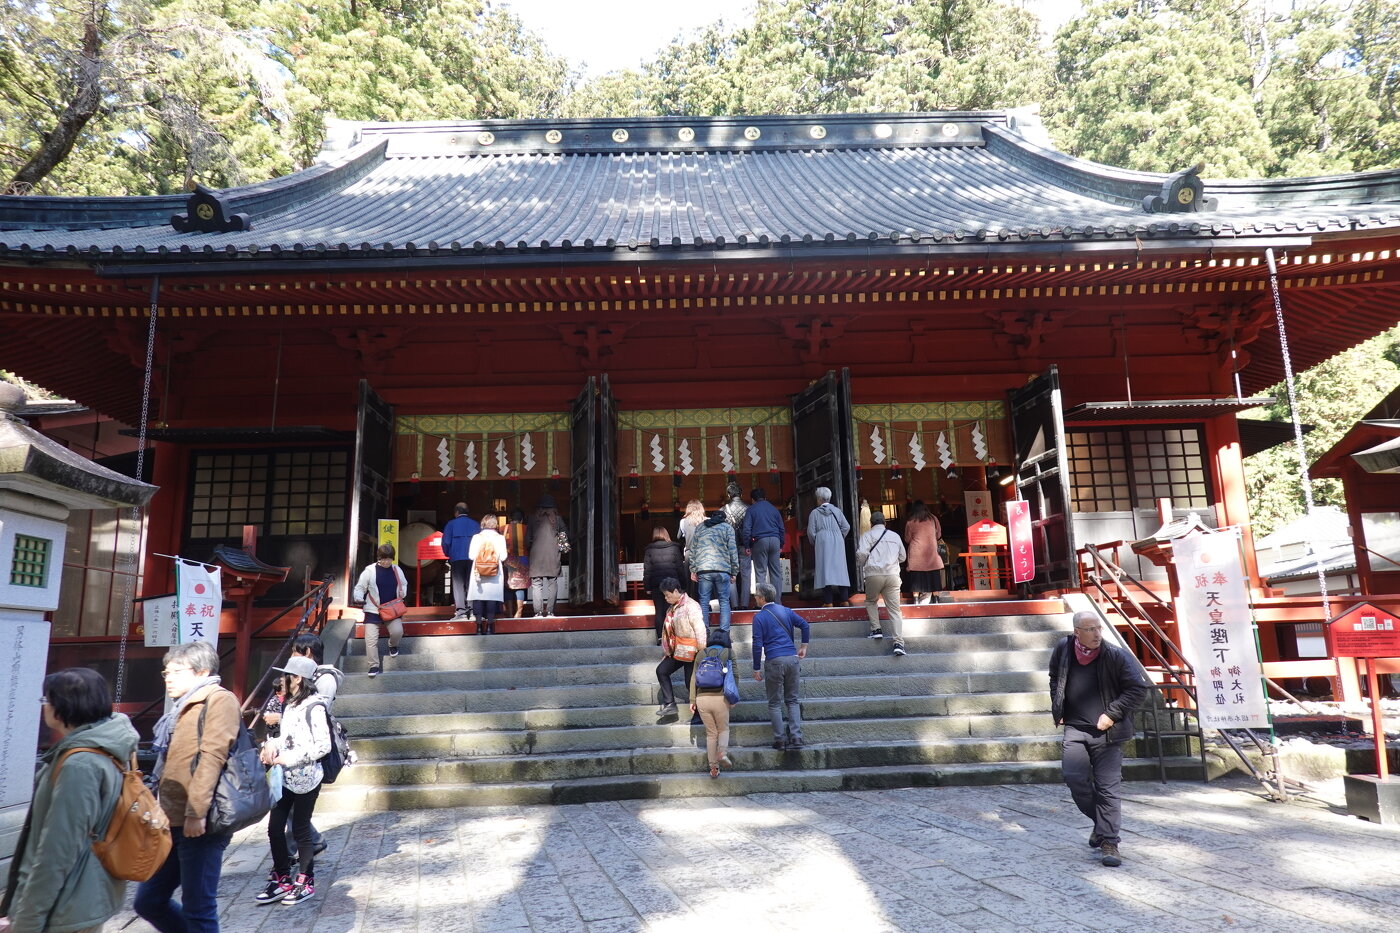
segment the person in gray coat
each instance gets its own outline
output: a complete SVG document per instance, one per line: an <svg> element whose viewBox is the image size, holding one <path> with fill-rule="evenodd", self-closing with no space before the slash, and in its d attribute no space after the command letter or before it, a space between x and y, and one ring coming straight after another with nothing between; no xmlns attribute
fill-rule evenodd
<svg viewBox="0 0 1400 933"><path fill-rule="evenodd" d="M557 593L557 582L561 569L561 553L560 538L567 542L567 529L557 510L553 497L547 494L541 496L537 508L529 522L527 532L528 563L531 582L531 598L535 617L553 616Z"/></svg>
<svg viewBox="0 0 1400 933"><path fill-rule="evenodd" d="M70 668L48 675L44 681L43 719L58 739L44 755L35 782L32 803L18 842L0 912L0 929L12 933L90 933L101 930L105 922L122 907L127 884L109 875L91 849L92 840L104 834L121 790L122 774L114 759L127 763L135 753L138 735L125 715L113 712L110 692L102 676L88 668ZM94 751L72 754L59 763L67 751L85 747Z"/></svg>
<svg viewBox="0 0 1400 933"><path fill-rule="evenodd" d="M850 532L849 520L831 503L832 491L826 487L818 487L815 491L818 506L808 515L807 536L812 541L815 553L814 589L825 590L825 606L845 603L849 596L850 576L845 549L844 539Z"/></svg>

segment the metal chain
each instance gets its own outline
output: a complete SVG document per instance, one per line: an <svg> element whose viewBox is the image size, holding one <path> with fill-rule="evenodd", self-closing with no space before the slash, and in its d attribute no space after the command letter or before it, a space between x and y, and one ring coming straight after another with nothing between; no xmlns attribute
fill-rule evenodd
<svg viewBox="0 0 1400 933"><path fill-rule="evenodd" d="M1315 505L1302 426L1299 415L1294 375L1282 307L1277 267L1273 250L1269 248L1265 251L1276 318L1281 356L1284 369L1301 482L1304 494L1306 510L1310 518L1314 516ZM1317 574L1325 624L1332 620L1330 595L1326 577L1326 570L1310 534L1309 547L1317 558Z"/></svg>
<svg viewBox="0 0 1400 933"><path fill-rule="evenodd" d="M125 685L126 657L135 593L135 588L140 562L140 547L142 520L142 507L134 504L131 509L131 527L129 532L134 538L129 549L130 561L126 584L126 592L122 602L122 622L114 702L120 704ZM148 336L146 349L141 413L138 429L136 480L143 481L153 368L154 346L157 326L160 279L158 274L152 280L150 298Z"/></svg>

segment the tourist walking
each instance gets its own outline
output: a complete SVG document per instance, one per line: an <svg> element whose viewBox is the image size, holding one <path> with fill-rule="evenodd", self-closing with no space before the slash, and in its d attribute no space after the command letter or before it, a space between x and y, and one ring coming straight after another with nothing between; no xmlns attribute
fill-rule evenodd
<svg viewBox="0 0 1400 933"><path fill-rule="evenodd" d="M849 521L831 502L831 489L819 486L815 491L817 505L808 516L807 535L814 548L814 590L824 591L825 606L844 604L849 597L850 579L844 540L850 531Z"/></svg>
<svg viewBox="0 0 1400 933"><path fill-rule="evenodd" d="M529 563L528 532L525 515L522 509L517 507L511 510L508 522L502 532L506 540L507 556L505 564L506 588L512 605L507 607L515 619L523 617L525 604L530 583L528 567Z"/></svg>
<svg viewBox="0 0 1400 933"><path fill-rule="evenodd" d="M909 587L913 604L921 604L927 600L936 603L938 591L942 589L941 580L944 563L939 551L938 542L942 535L941 524L922 500L918 500L909 509L904 528L904 534L907 550L906 581Z"/></svg>
<svg viewBox="0 0 1400 933"><path fill-rule="evenodd" d="M167 695L174 703L155 725L153 746L157 756L153 771L159 803L170 822L173 846L165 862L149 880L140 884L133 901L134 911L161 933L215 933L219 930L217 896L223 855L232 834L206 832L206 819L221 773L240 730L240 711L238 698L220 685L218 652L206 641L179 644L165 652L162 671ZM172 900L176 888L182 892L179 904Z"/></svg>
<svg viewBox="0 0 1400 933"><path fill-rule="evenodd" d="M727 502L722 508L726 521L732 529L735 536L737 548L738 568L736 580L736 598L732 604L741 610L749 608L751 591L752 563L749 547L743 536L743 524L749 507L742 500L742 489L737 482L729 482L726 488Z"/></svg>
<svg viewBox="0 0 1400 933"><path fill-rule="evenodd" d="M315 895L314 863L316 851L312 835L311 820L323 777L321 759L331 751L331 737L327 701L317 694L315 685L316 665L310 658L293 655L280 670L286 675L288 702L283 712L279 736L269 739L263 746L261 759L265 765L283 767L282 791L269 816L268 833L273 865L267 884L255 897L256 903L292 905L308 900ZM286 827L290 817L298 854L295 875L286 837Z"/></svg>
<svg viewBox="0 0 1400 933"><path fill-rule="evenodd" d="M326 702L327 708L331 710L344 676L343 672L331 665L324 664L324 644L320 636L313 633L302 633L293 640L290 656L309 658L317 665L312 679L317 695ZM312 824L311 831L315 855L320 855L327 847L321 834ZM290 824L289 813L288 835L290 856L295 860L298 851ZM285 697L278 708L279 714L276 721L280 723L280 711L286 707ZM278 678L285 683L286 678ZM276 737L277 733L271 733L272 737ZM266 712L263 719L268 720Z"/></svg>
<svg viewBox="0 0 1400 933"><path fill-rule="evenodd" d="M722 767L733 767L728 755L730 710L731 705L724 694L724 676L731 676L734 661L729 633L716 629L709 632L707 647L696 657L689 683L692 712L699 716L706 730L706 746L710 777L717 778ZM713 682L718 671L718 683Z"/></svg>
<svg viewBox="0 0 1400 933"><path fill-rule="evenodd" d="M671 540L669 532L664 526L658 525L653 528L652 539L644 553L644 587L652 596L655 610L654 627L658 643L661 643L664 619L669 607L661 587L663 581L670 579L681 580L687 577L687 569L681 546Z"/></svg>
<svg viewBox="0 0 1400 933"><path fill-rule="evenodd" d="M1087 845L1101 849L1101 863L1112 868L1120 865L1122 743L1135 736L1131 715L1146 696L1148 686L1137 660L1126 651L1103 641L1102 624L1095 612L1081 611L1073 616L1073 633L1060 641L1052 653L1049 668L1049 685L1055 725L1063 727L1062 774L1078 809L1094 823Z"/></svg>
<svg viewBox="0 0 1400 933"><path fill-rule="evenodd" d="M656 714L663 719L678 714L672 678L676 671L683 671L684 682L689 683L695 657L701 647L707 643L707 630L699 605L686 593L679 580L668 578L661 582L661 589L670 608L663 625L662 649L663 657L656 670L659 687L659 707Z"/></svg>
<svg viewBox="0 0 1400 933"><path fill-rule="evenodd" d="M900 579L899 566L906 556L904 545L898 534L889 528L882 512L875 509L871 516L871 527L859 541L856 554L857 563L862 566L864 577L865 605L870 626L870 637L877 640L883 639L885 633L880 622L878 601L883 598L889 619L888 625L895 656L905 656L906 648L902 633L902 612L900 604Z"/></svg>
<svg viewBox="0 0 1400 933"><path fill-rule="evenodd" d="M567 529L555 506L553 497L547 494L541 496L528 527L529 569L534 617L550 617L554 615L557 596L557 582L562 566L561 553L568 548Z"/></svg>
<svg viewBox="0 0 1400 933"><path fill-rule="evenodd" d="M478 634L494 634L494 627L504 601L505 565L507 550L506 539L497 531L498 521L496 514L488 513L481 518L481 529L471 542L469 556L473 562L469 585L469 593L473 612L477 618Z"/></svg>
<svg viewBox="0 0 1400 933"><path fill-rule="evenodd" d="M752 629L754 680L765 682L765 690L773 731L773 748L778 749L798 749L804 745L799 700L800 660L806 657L810 636L810 624L792 610L776 602L776 593L770 584L763 584L756 590L755 599L758 610L754 613ZM794 634L798 627L802 632L800 646Z"/></svg>
<svg viewBox="0 0 1400 933"><path fill-rule="evenodd" d="M751 502L745 514L739 541L750 549L755 585L772 584L780 599L783 589L781 555L785 533L783 517L779 509L767 500L765 491L760 487L751 489Z"/></svg>
<svg viewBox="0 0 1400 933"><path fill-rule="evenodd" d="M469 551L471 541L480 529L480 524L470 517L466 502L457 502L454 508L454 518L446 523L443 529L441 546L449 562L454 609L453 622L468 618L470 610L467 593L471 567Z"/></svg>
<svg viewBox="0 0 1400 933"><path fill-rule="evenodd" d="M726 632L730 630L731 618L730 585L738 577L739 561L733 529L726 521L722 510L717 510L692 533L692 542L687 551L688 562L699 589L698 601L703 613L708 614L711 596L717 598L719 605L719 627Z"/></svg>
<svg viewBox="0 0 1400 933"><path fill-rule="evenodd" d="M353 599L364 604L364 618L363 627L366 656L368 660L368 676L372 678L380 675L382 662L378 646L381 625L385 625L389 634L388 657L397 657L404 630L402 616L383 618L380 611L384 604L394 599L403 600L407 594L407 579L395 559L395 550L392 544L384 543L377 548L377 562L366 567L358 579L353 592Z"/></svg>
<svg viewBox="0 0 1400 933"><path fill-rule="evenodd" d="M125 715L113 712L111 694L103 677L91 668L66 668L48 675L43 682L42 717L57 739L43 755L34 782L31 804L15 847L0 912L0 928L10 933L99 933L104 923L122 907L127 882L110 876L91 849L92 841L103 837L121 794L122 770L134 758L139 736Z"/></svg>

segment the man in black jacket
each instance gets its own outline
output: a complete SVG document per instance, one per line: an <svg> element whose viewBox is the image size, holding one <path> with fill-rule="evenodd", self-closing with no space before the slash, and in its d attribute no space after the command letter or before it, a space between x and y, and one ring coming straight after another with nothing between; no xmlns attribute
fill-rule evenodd
<svg viewBox="0 0 1400 933"><path fill-rule="evenodd" d="M1064 638L1053 651L1049 668L1049 682L1054 722L1064 728L1062 774L1077 807L1095 823L1087 844L1102 851L1101 863L1112 868L1120 865L1120 788L1123 751L1122 743L1135 735L1130 713L1144 700L1148 687L1137 661L1124 650L1103 642L1101 621L1095 613L1083 610L1073 617L1074 634Z"/></svg>

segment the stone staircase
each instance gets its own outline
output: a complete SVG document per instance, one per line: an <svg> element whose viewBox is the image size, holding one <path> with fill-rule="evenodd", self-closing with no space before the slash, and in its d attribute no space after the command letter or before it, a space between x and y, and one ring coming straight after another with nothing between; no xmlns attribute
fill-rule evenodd
<svg viewBox="0 0 1400 933"><path fill-rule="evenodd" d="M749 626L734 625L742 701L731 713L731 755L735 767L714 781L707 776L703 727L690 727L684 706L679 722L657 724L655 667L660 655L650 629L406 638L379 678L369 679L361 641L341 664L347 674L336 707L360 760L322 793L323 806L355 810L546 803L791 791L1059 781L1059 745L1050 720L1045 670L1053 643L1070 628L1067 614L907 618L904 631L910 655L895 659L889 641L871 641L864 618L813 623L811 653L803 663L802 700L806 749L774 751L762 684L752 680ZM1159 769L1155 758L1128 761L1124 776L1155 779ZM1198 761L1169 759L1169 774L1198 779Z"/></svg>

